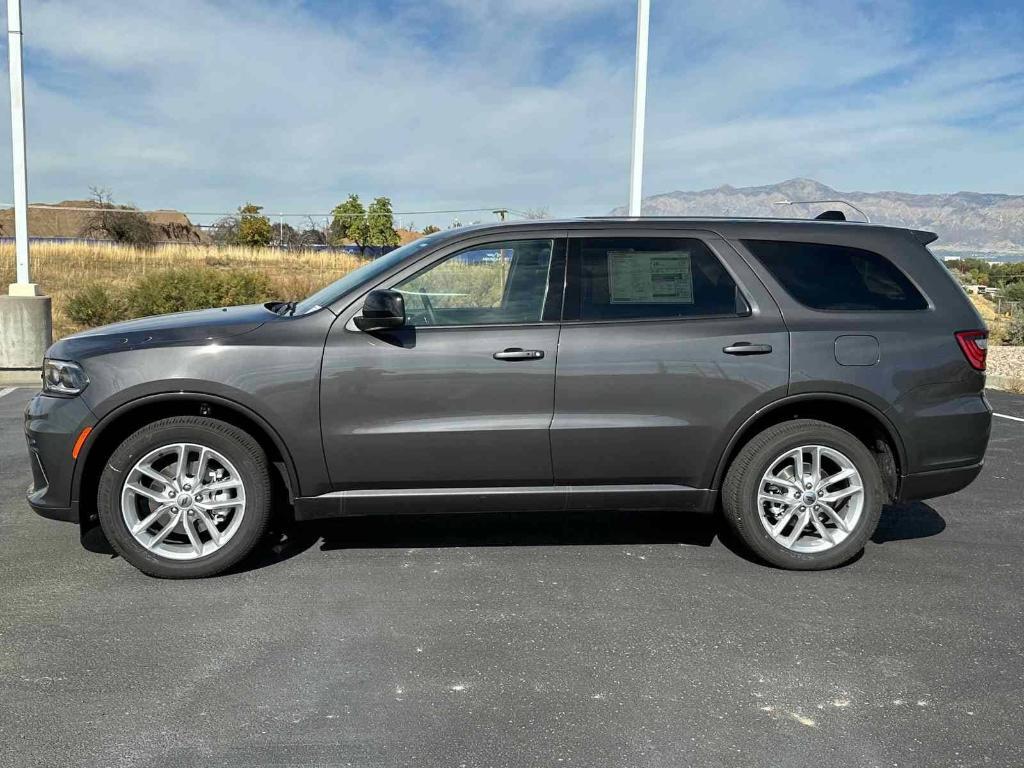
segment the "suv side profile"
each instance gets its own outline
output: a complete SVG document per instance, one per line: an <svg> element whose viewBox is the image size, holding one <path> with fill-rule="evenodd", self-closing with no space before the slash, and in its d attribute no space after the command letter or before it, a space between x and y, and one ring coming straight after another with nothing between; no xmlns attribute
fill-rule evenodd
<svg viewBox="0 0 1024 768"><path fill-rule="evenodd" d="M986 327L961 289L927 249L932 233L836 221L610 218L487 225L441 232L406 245L356 270L303 301L207 310L134 320L80 333L55 343L46 354L43 389L26 408L25 424L33 475L28 501L39 515L101 528L115 550L146 574L170 578L205 577L232 567L255 548L271 522L275 486L287 493L298 521L336 516L466 511L602 509L720 511L740 539L764 562L789 569L823 569L843 564L860 552L876 527L883 504L948 494L966 486L981 472L992 412L984 396Z"/></svg>

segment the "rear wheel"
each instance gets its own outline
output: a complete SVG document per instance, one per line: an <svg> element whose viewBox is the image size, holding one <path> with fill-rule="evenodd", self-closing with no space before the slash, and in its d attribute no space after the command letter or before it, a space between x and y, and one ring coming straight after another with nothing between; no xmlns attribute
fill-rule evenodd
<svg viewBox="0 0 1024 768"><path fill-rule="evenodd" d="M214 575L236 564L258 544L269 524L271 495L267 457L252 437L236 427L206 417L172 417L146 425L123 442L106 463L98 489L99 522L112 546L128 561L147 574L165 578L192 578Z"/></svg>
<svg viewBox="0 0 1024 768"><path fill-rule="evenodd" d="M878 466L868 449L855 436L829 423L811 420L796 420L770 427L742 447L728 470L722 490L723 511L729 524L744 544L763 560L782 568L810 570L828 568L843 564L860 552L877 526L883 501L883 485Z"/></svg>

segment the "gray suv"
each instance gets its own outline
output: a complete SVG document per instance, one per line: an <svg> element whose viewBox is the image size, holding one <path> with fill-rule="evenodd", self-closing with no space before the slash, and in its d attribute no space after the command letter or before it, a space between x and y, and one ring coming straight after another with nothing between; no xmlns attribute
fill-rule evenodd
<svg viewBox="0 0 1024 768"><path fill-rule="evenodd" d="M43 389L26 408L25 425L33 474L28 503L45 517L99 526L118 553L147 574L171 578L209 576L232 566L256 548L275 515L292 514L298 520L378 514L523 510L542 512L614 508L722 514L740 540L762 561L789 569L822 569L844 564L861 551L876 526L883 504L954 493L978 476L989 437L991 412L983 392L987 332L981 318L947 271L927 250L932 233L835 221L637 218L530 222L461 228L425 237L369 263L302 301L207 310L129 321L70 336L51 346L44 364ZM292 504L272 504L276 487Z"/></svg>

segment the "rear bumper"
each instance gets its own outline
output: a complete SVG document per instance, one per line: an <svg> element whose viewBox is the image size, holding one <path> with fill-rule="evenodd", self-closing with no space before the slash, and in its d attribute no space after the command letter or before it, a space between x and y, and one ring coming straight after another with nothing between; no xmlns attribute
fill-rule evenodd
<svg viewBox="0 0 1024 768"><path fill-rule="evenodd" d="M970 465L912 474L902 478L898 501L902 502L927 499L950 494L965 488L976 478L983 468L983 461Z"/></svg>

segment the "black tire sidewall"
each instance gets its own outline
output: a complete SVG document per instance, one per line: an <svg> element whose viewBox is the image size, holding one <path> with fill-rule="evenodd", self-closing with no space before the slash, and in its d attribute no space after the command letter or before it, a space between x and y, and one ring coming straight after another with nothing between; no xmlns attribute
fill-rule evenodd
<svg viewBox="0 0 1024 768"><path fill-rule="evenodd" d="M163 578L196 578L218 574L244 558L259 543L269 523L271 491L266 457L259 445L245 432L225 423L201 417L173 417L144 426L124 441L111 455L104 467L99 484L97 502L99 521L108 541L121 556L144 573ZM137 461L151 451L166 445L187 442L208 446L222 454L237 468L245 487L246 501L244 517L237 531L225 545L214 553L195 560L180 561L161 557L143 547L131 534L121 514L120 501L123 486L129 472Z"/></svg>
<svg viewBox="0 0 1024 768"><path fill-rule="evenodd" d="M755 555L767 562L783 568L803 570L827 569L845 564L861 552L877 526L884 497L884 488L880 472L872 454L858 438L834 425L810 420L800 420L771 427L753 439L739 453L731 466L723 487L723 510L732 529ZM864 489L864 508L854 531L836 547L821 552L805 553L791 551L774 541L761 522L757 500L761 478L775 460L787 450L810 444L820 445L835 449L849 458L860 473Z"/></svg>

